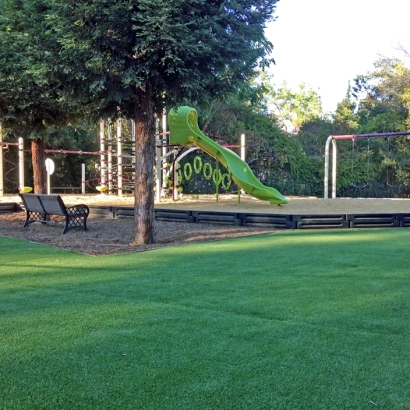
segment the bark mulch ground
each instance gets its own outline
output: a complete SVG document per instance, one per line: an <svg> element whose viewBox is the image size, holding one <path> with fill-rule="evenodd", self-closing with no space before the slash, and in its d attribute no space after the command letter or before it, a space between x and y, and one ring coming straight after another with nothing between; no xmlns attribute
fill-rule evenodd
<svg viewBox="0 0 410 410"><path fill-rule="evenodd" d="M129 219L110 219L99 216L90 216L87 223L89 230L85 231L74 229L63 235L62 226L34 223L23 229L26 213L21 211L10 214L0 214L0 236L22 238L34 242L46 244L55 247L96 256L100 256L120 253L146 251L163 247L218 240L251 235L271 233L275 229L264 227L239 227L228 225L222 225L156 221L156 243L152 245L136 246L130 246L133 235L133 221ZM198 210L203 209L236 212L276 213L289 214L305 214L410 212L410 200L370 199L333 199L303 198L291 198L289 204L282 206L272 205L265 201L254 200L248 196L242 199L239 205L236 196L222 196L217 203L214 196L201 196L200 200L187 197L177 202L169 201L164 201L155 206L165 208ZM96 195L92 196L77 196L61 195L66 205L81 203L93 205L133 206L133 197L120 198L113 196ZM20 202L19 197L1 197L0 202Z"/></svg>

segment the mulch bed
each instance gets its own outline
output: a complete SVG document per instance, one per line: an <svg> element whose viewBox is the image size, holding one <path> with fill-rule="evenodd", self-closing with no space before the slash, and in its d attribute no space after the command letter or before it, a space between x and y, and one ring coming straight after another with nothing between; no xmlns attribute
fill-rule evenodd
<svg viewBox="0 0 410 410"><path fill-rule="evenodd" d="M41 243L68 250L98 256L121 253L145 251L162 247L217 240L250 235L271 233L275 229L267 227L242 227L238 226L195 223L156 221L156 243L152 245L136 246L130 246L133 236L133 219L114 219L91 215L87 223L89 230L85 232L76 228L63 235L61 226L45 225L34 223L23 229L25 212L17 212L13 214L0 214L0 236L23 238L33 242ZM292 198L287 205L281 206L270 205L267 201L259 201L247 196L243 198L239 205L236 196L223 195L217 203L214 196L209 195L194 199L187 197L177 202L170 201L162 201L157 207L165 208L199 210L203 209L210 210L237 212L248 212L286 214L312 214L404 212L410 212L410 199L350 199ZM133 197L128 197L119 198L115 196L93 195L78 196L62 195L65 205L84 203L88 205L133 206ZM21 202L19 197L0 198L2 202L10 201Z"/></svg>
<svg viewBox="0 0 410 410"><path fill-rule="evenodd" d="M218 240L236 237L267 233L273 232L271 228L240 227L225 225L156 221L156 243L151 245L135 246L130 246L133 236L133 221L129 219L106 219L90 216L87 222L88 232L75 228L62 235L63 227L58 225L43 225L39 223L33 223L24 228L25 212L18 212L11 214L0 214L0 236L21 238L34 242L50 245L54 247L95 256L110 255L120 253L146 251L163 247Z"/></svg>

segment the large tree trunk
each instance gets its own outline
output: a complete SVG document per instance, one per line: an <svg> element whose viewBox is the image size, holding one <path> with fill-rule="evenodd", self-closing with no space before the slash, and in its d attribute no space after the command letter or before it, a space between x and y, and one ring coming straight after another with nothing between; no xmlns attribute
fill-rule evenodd
<svg viewBox="0 0 410 410"><path fill-rule="evenodd" d="M44 144L43 139L32 139L31 142L32 164L33 170L34 193L41 194L47 194L47 176L46 172L45 161Z"/></svg>
<svg viewBox="0 0 410 410"><path fill-rule="evenodd" d="M155 153L155 126L153 108L151 97L150 86L137 89L137 100L135 113L136 135L136 147L135 156L136 162L135 171L134 210L135 214L134 237L133 241L130 245L137 245L150 244L155 242L155 223L154 200L154 175Z"/></svg>

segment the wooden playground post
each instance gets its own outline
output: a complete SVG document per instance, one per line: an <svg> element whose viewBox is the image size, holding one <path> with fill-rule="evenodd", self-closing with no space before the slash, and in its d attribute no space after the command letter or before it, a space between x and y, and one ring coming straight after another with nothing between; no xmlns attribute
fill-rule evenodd
<svg viewBox="0 0 410 410"><path fill-rule="evenodd" d="M161 165L162 175L162 183L161 196L165 196L165 195L167 191L167 184L166 180L167 176L167 154L168 154L166 146L162 146L162 161ZM166 133L167 131L167 117L166 108L163 109L162 122L162 133ZM163 139L164 137L167 134L163 134ZM163 144L166 145L168 144Z"/></svg>
<svg viewBox="0 0 410 410"><path fill-rule="evenodd" d="M4 195L4 184L3 177L4 179L3 160L3 147L1 143L3 142L2 127L1 122L0 125L0 197L3 197Z"/></svg>
<svg viewBox="0 0 410 410"><path fill-rule="evenodd" d="M105 155L104 150L105 152L104 133L104 120L100 120L100 152L101 150L100 157L100 174L101 180L100 182L101 186L104 186L106 181L106 175L105 177L106 168Z"/></svg>
<svg viewBox="0 0 410 410"><path fill-rule="evenodd" d="M113 131L112 133L113 124L110 118L108 120L108 136L107 143L108 141L107 149L108 147L107 158L107 165L108 187L108 193L112 195L113 187L113 170L112 155L112 151Z"/></svg>
<svg viewBox="0 0 410 410"><path fill-rule="evenodd" d="M122 150L122 125L121 120L119 117L117 120L117 186L118 190L117 191L117 195L121 197L123 194L123 171Z"/></svg>
<svg viewBox="0 0 410 410"><path fill-rule="evenodd" d="M155 200L156 202L160 202L161 190L161 186L162 164L162 159L161 157L162 153L161 144L161 140L159 130L159 120L157 116L156 117L156 126L155 135L154 137L156 141L155 140L156 148L156 167Z"/></svg>

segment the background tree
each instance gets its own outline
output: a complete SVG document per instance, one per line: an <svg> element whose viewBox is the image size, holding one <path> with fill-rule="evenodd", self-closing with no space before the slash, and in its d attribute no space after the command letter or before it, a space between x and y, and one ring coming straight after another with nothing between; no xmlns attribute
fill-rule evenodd
<svg viewBox="0 0 410 410"><path fill-rule="evenodd" d="M395 132L407 130L408 112L408 105L406 98L410 85L408 70L402 61L384 57L376 61L374 71L356 77L353 86L349 88L346 98L339 103L333 118L333 124L339 132L336 134L366 134ZM368 196L385 197L403 195L409 182L409 164L407 159L410 154L406 137L399 138L380 138L367 140L358 138L354 143L350 141L339 141L338 194L346 196Z"/></svg>
<svg viewBox="0 0 410 410"><path fill-rule="evenodd" d="M267 105L271 109L273 116L279 123L284 130L289 133L297 133L300 129L303 123L321 117L323 113L320 96L314 90L307 87L303 84L300 84L297 91L292 91L287 85L285 81L280 88L271 87L265 97L267 101Z"/></svg>
<svg viewBox="0 0 410 410"><path fill-rule="evenodd" d="M38 193L46 193L46 179L44 147L44 139L59 127L67 125L71 121L76 119L81 113L81 105L71 105L71 99L64 99L62 89L65 81L63 72L56 73L54 63L58 57L59 47L54 33L44 15L46 9L46 2L40 1L0 0L0 120L5 128L15 135L30 139L32 151L33 177L34 191Z"/></svg>
<svg viewBox="0 0 410 410"><path fill-rule="evenodd" d="M357 120L361 133L375 133L401 131L406 130L409 115L410 101L410 70L405 67L403 62L396 59L392 59L384 57L375 62L375 71L367 74L359 76L355 79L355 83L352 94Z"/></svg>

